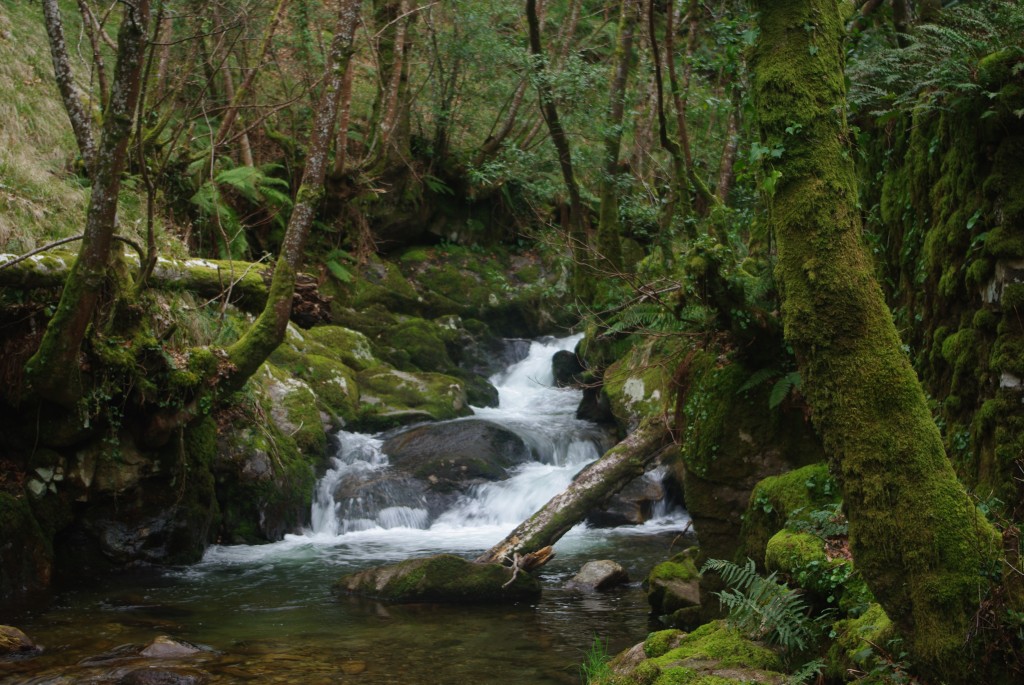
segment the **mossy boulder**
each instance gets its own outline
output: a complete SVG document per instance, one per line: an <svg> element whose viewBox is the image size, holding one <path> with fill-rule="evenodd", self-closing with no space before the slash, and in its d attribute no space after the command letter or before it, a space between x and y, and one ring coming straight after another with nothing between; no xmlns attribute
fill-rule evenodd
<svg viewBox="0 0 1024 685"><path fill-rule="evenodd" d="M750 557L761 566L765 558L765 552L769 539L784 527L788 519L795 514L807 517L813 511L838 502L840 498L840 489L831 476L825 463L808 465L780 475L768 477L758 482L751 495L743 519L742 544L738 557Z"/></svg>
<svg viewBox="0 0 1024 685"><path fill-rule="evenodd" d="M610 674L593 681L597 685L737 685L755 683L768 683L779 685L785 682L780 657L775 651L747 639L737 630L719 620L702 626L688 634L678 630L668 630L651 633L642 645L642 651L635 647L610 661Z"/></svg>
<svg viewBox="0 0 1024 685"><path fill-rule="evenodd" d="M508 469L531 460L533 451L518 434L497 424L481 419L467 419L462 421L423 425L404 430L384 441L382 451L386 454L393 469L408 473L426 482L431 489L442 491L463 490L479 482L502 480L509 477Z"/></svg>
<svg viewBox="0 0 1024 685"><path fill-rule="evenodd" d="M861 616L837 621L832 628L836 636L827 656L826 675L843 680L851 670L868 671L881 657L876 648L886 649L889 641L896 637L893 625L879 604L872 604Z"/></svg>
<svg viewBox="0 0 1024 685"><path fill-rule="evenodd" d="M362 333L339 326L318 326L303 332L307 341L324 346L329 351L322 354L338 361L357 372L378 365L379 361L374 357L369 339Z"/></svg>
<svg viewBox="0 0 1024 685"><path fill-rule="evenodd" d="M322 461L326 456L327 439L324 422L317 407L317 396L307 382L271 364L265 364L259 371L260 376L257 381L265 399L263 406L269 418L282 433L291 437L299 451L316 461Z"/></svg>
<svg viewBox="0 0 1024 685"><path fill-rule="evenodd" d="M434 373L413 373L387 368L378 368L361 372L357 377L361 398L360 414L353 429L373 432L422 421L434 421L456 418L472 414L462 382L451 376Z"/></svg>
<svg viewBox="0 0 1024 685"><path fill-rule="evenodd" d="M513 570L499 564L479 564L451 554L442 554L431 557L407 560L395 565L379 567L343 576L332 587L336 593L362 596L392 602L441 602L470 603L515 602L533 599L541 593L539 580L523 572L516 574L513 581Z"/></svg>
<svg viewBox="0 0 1024 685"><path fill-rule="evenodd" d="M829 542L814 534L783 529L774 535L768 542L765 557L766 571L779 573L792 585L803 589L807 598L821 608L837 607L845 614L860 615L874 600L862 577L856 573L854 561L850 558L845 538L831 538Z"/></svg>
<svg viewBox="0 0 1024 685"><path fill-rule="evenodd" d="M692 624L695 618L693 609L700 607L700 574L696 565L697 549L690 549L675 555L670 559L654 566L646 580L647 598L653 614L660 616L671 616L671 624L681 627Z"/></svg>
<svg viewBox="0 0 1024 685"><path fill-rule="evenodd" d="M675 393L672 383L673 375L684 353L683 342L668 338L656 336L633 347L605 370L603 378L604 393L607 398L613 415L621 430L628 432L636 427L643 418L663 414L675 401Z"/></svg>

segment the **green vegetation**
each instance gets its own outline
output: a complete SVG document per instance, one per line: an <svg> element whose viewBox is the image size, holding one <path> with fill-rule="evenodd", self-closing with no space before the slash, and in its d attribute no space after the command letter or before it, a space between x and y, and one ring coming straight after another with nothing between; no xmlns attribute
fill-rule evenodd
<svg viewBox="0 0 1024 685"><path fill-rule="evenodd" d="M24 268L0 263L0 531L27 551L22 561L0 550L0 600L54 571L54 537L88 519L95 547L120 564L190 562L213 540L263 542L301 525L334 429L381 431L414 422L455 418L496 400L487 378L499 339L582 329L587 399L626 436L638 428L675 439L662 458L682 485L701 548L656 565L649 577L652 604L679 624L712 618L716 591L731 618L693 631L653 633L631 674L615 672L597 639L582 672L594 683L728 683L732 667L809 678L827 654L829 676L877 682L1014 682L1022 672L1024 596L1019 530L1024 520L1024 239L1024 9L1013 1L842 3L831 0L639 3L473 1L288 3L266 0L194 4L185 15L148 0L113 5L94 23L95 0L45 4L9 0L0 11L0 254L23 254L56 240L86 234ZM145 521L167 519L162 559L104 548L102 526L111 510ZM459 562L442 559L394 580L396 594L428 599L472 585ZM685 587L686 600L665 599L672 583ZM750 639L780 645L786 659Z"/></svg>

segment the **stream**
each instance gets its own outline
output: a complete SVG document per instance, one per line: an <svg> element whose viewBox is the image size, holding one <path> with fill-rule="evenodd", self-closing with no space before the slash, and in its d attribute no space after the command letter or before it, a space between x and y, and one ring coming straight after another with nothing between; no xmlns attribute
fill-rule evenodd
<svg viewBox="0 0 1024 685"><path fill-rule="evenodd" d="M415 556L449 552L472 558L495 543L567 485L578 471L608 448L608 436L597 425L574 418L581 392L552 387L551 356L558 350L573 350L580 336L532 342L527 356L490 380L499 389L499 408L474 410L476 416L508 427L526 440L537 460L517 467L508 480L481 485L436 516L406 500L368 503L360 498L334 500L340 480L389 468L378 436L339 432L333 466L317 484L310 529L265 546L211 546L200 563L187 567L124 574L62 590L0 620L22 629L46 650L36 658L0 663L0 683L114 683L140 663L116 652L124 644L147 644L160 634L202 646L204 651L180 663L206 671L210 683L343 683L432 685L580 683L579 664L597 637L612 655L644 638L650 628L646 598L639 584L653 565L685 546L678 536L686 521L685 511L663 509L644 525L597 529L578 525L555 545L556 557L539 571L544 595L533 603L503 606L389 605L331 594L330 584L342 574ZM584 562L611 558L626 567L634 583L609 593L581 594L561 588Z"/></svg>

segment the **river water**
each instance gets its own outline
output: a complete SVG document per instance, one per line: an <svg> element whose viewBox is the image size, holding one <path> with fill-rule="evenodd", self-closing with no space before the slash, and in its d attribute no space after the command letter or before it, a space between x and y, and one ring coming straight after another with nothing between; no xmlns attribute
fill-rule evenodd
<svg viewBox="0 0 1024 685"><path fill-rule="evenodd" d="M508 606L389 605L332 595L329 585L342 574L419 555L449 552L471 557L493 545L569 483L576 472L607 448L607 437L596 425L574 419L580 392L552 387L551 356L560 349L572 350L579 336L531 343L528 356L492 379L501 396L498 409L475 409L476 415L513 429L527 441L538 460L518 467L508 480L481 486L436 517L411 502L385 503L370 510L358 501L334 499L337 482L356 473L388 469L378 437L341 432L333 466L318 483L309 530L263 546L212 546L201 562L190 567L117 576L83 587L61 590L43 606L37 605L0 620L20 627L46 650L34 659L0 664L0 683L111 683L141 663L136 659L117 658L120 645L148 643L161 634L208 649L184 662L209 673L211 683L344 683L431 685L474 684L533 685L580 682L578 665L597 637L612 654L641 640L651 628L645 598L638 582L606 594L579 594L561 588L583 563L592 559L613 559L625 566L634 580L640 581L654 564L681 549L686 512L665 509L645 525L607 529L575 528L555 545L556 558L540 570L544 595L534 602Z"/></svg>

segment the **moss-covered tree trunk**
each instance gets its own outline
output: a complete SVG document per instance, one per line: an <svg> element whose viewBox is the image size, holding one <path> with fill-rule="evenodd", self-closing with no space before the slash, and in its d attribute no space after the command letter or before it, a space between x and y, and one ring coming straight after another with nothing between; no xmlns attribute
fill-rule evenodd
<svg viewBox="0 0 1024 685"><path fill-rule="evenodd" d="M968 665L965 648L980 601L988 589L985 574L998 572L997 535L979 513L952 471L920 384L907 359L862 243L855 174L845 113L843 21L837 0L758 0L760 39L753 58L753 84L763 145L785 148L772 170L780 175L769 203L771 226L777 239L779 260L776 272L781 285L786 336L795 349L816 426L842 483L855 563L888 615L907 638L916 665L947 682L965 682Z"/></svg>
<svg viewBox="0 0 1024 685"><path fill-rule="evenodd" d="M127 148L140 89L150 11L149 0L124 2L124 15L119 32L114 81L108 106L105 110L101 141L92 161L93 184L79 256L67 280L59 303L36 353L28 362L26 371L33 390L40 397L69 406L80 398L82 388L79 355L86 332L93 319L102 290L107 283L116 226L116 214L122 174L127 161ZM57 81L62 81L61 67L57 66ZM76 116L69 108L69 115L74 123ZM65 106L73 108L66 97Z"/></svg>

